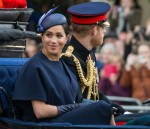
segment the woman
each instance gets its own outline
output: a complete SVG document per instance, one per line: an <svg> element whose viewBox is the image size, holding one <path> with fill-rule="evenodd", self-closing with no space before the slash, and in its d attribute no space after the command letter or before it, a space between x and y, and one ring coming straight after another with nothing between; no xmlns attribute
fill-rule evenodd
<svg viewBox="0 0 150 129"><path fill-rule="evenodd" d="M18 110L19 118L28 121L35 121L40 122L38 121L51 122L68 122L72 124L106 124L104 125L110 124L115 125L114 118L113 118L111 105L108 104L103 101L96 102L91 104L87 103L76 103L76 99L78 91L78 84L75 76L64 63L60 58L61 53L62 49L69 38L69 33L67 29L67 23L66 18L62 15L57 13L53 14L51 13L56 9L51 9L48 13L43 15L39 21L38 28L38 33L40 31L43 44L43 49L33 57L25 64L20 73L15 85L14 92L13 100L15 105Z"/></svg>

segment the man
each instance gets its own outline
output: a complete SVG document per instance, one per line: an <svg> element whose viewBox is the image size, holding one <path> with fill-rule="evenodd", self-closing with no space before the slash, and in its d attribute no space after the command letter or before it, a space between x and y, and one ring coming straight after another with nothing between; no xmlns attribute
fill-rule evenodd
<svg viewBox="0 0 150 129"><path fill-rule="evenodd" d="M105 31L105 27L109 27L109 24L107 20L107 14L110 9L110 5L108 3L102 2L88 2L69 7L67 11L72 15L72 29L73 27L72 37L70 41L65 47L63 51L62 58L72 71L77 77L80 85L80 89L77 101L81 101L83 97L84 98L90 100L94 100L96 101L100 99L105 99L109 104L110 102L101 92L99 95L97 86L98 80L98 76L96 66L96 60L93 49L103 43L103 39Z"/></svg>
<svg viewBox="0 0 150 129"><path fill-rule="evenodd" d="M90 103L94 101L103 100L107 102L107 103L111 103L114 108L114 115L117 116L124 113L125 110L120 106L115 104L112 104L110 101L102 92L98 91L98 77L96 65L96 60L95 55L93 49L103 43L103 39L105 31L105 27L109 27L109 24L107 20L107 14L110 9L110 5L108 3L102 2L86 2L88 3L84 3L72 6L68 8L68 12L72 15L72 26L73 30L71 39L70 40L66 45L61 56L61 57L68 66L76 76L80 85L78 95L76 101L77 102L90 102Z"/></svg>

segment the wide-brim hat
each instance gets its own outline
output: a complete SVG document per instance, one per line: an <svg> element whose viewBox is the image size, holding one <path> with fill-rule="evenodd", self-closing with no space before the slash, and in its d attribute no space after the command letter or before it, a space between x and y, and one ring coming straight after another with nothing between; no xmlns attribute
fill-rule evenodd
<svg viewBox="0 0 150 129"><path fill-rule="evenodd" d="M68 8L68 13L72 15L72 21L73 23L86 25L91 24L97 24L101 26L108 27L110 26L109 22L107 20L107 14L111 7L110 4L109 4L105 2L85 2L87 3L77 4L79 5L74 5Z"/></svg>

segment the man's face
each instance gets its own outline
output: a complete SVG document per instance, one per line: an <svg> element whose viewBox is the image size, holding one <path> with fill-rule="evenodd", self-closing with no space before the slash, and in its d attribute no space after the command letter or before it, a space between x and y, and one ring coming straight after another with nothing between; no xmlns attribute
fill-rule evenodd
<svg viewBox="0 0 150 129"><path fill-rule="evenodd" d="M102 45L105 31L106 31L105 28L98 25L96 26L94 27L96 27L95 30L95 35L94 33L93 37L91 41L91 44L93 48L98 46L101 45Z"/></svg>

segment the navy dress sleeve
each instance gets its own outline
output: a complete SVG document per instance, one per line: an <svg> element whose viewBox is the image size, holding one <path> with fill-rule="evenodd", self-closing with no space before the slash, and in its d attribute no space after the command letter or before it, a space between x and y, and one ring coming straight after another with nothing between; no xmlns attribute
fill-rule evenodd
<svg viewBox="0 0 150 129"><path fill-rule="evenodd" d="M40 69L37 68L39 67L35 67L36 65L36 64L32 62L32 63L29 62L22 70L19 75L17 80L16 81L14 92L13 98L14 100L19 98L21 100L36 100L34 99L38 100L45 101L47 100L47 98L44 87L42 81L41 72L40 74Z"/></svg>

